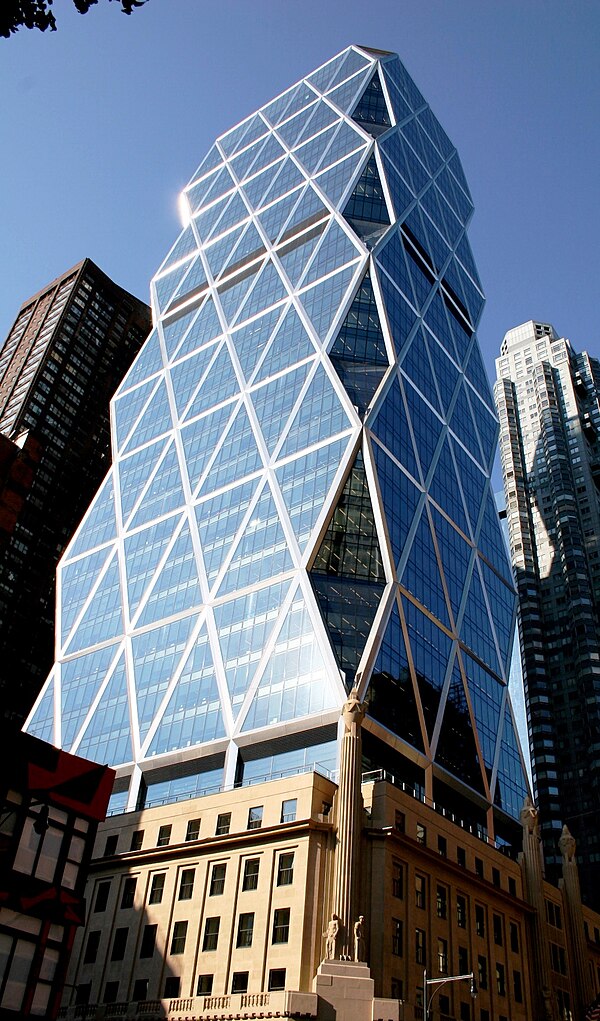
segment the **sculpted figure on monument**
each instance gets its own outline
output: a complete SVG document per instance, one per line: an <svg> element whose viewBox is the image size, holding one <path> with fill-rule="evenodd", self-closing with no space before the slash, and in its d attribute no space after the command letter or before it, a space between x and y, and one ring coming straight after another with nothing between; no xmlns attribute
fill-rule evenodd
<svg viewBox="0 0 600 1021"><path fill-rule="evenodd" d="M364 927L364 916L360 915L358 921L355 922L354 927L354 961L361 962L365 961L365 950Z"/></svg>
<svg viewBox="0 0 600 1021"><path fill-rule="evenodd" d="M576 849L576 841L565 824L562 830L561 838L559 840L559 846L564 862L571 862L574 857Z"/></svg>
<svg viewBox="0 0 600 1021"><path fill-rule="evenodd" d="M521 824L532 834L536 832L538 827L538 817L539 813L528 794L524 801L523 808L521 809L520 818Z"/></svg>
<svg viewBox="0 0 600 1021"><path fill-rule="evenodd" d="M328 960L334 960L336 956L336 942L339 931L339 920L337 914L333 913L331 919L328 924L327 929L324 935L326 939L325 954L325 958Z"/></svg>
<svg viewBox="0 0 600 1021"><path fill-rule="evenodd" d="M347 730L352 730L352 724L361 725L365 715L365 706L360 702L357 689L353 687L342 709L342 714Z"/></svg>

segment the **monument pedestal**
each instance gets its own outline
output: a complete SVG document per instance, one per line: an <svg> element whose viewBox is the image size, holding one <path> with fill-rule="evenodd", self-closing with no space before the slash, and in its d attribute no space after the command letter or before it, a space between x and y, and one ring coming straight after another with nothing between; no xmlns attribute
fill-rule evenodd
<svg viewBox="0 0 600 1021"><path fill-rule="evenodd" d="M398 1021L399 1015L398 1001L390 1000L374 999L374 983L370 976L370 968L366 963L340 960L323 960L313 981L313 990L318 996L318 1021L388 1021Z"/></svg>

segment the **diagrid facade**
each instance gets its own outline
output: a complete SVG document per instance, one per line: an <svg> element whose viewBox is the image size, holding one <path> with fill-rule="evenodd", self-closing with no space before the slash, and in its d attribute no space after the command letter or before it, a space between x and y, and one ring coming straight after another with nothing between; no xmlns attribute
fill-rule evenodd
<svg viewBox="0 0 600 1021"><path fill-rule="evenodd" d="M28 730L81 755L108 761L119 769L114 805L131 808L307 767L336 768L339 708L354 684L368 704L363 745L365 767L386 766L432 799L468 807L480 830L497 834L517 816L527 787L506 687L514 618L514 591L488 479L498 428L475 334L483 300L465 230L473 209L457 153L396 55L352 46L216 141L183 193L186 226L151 284L155 328L112 402L113 465L59 568L57 663L29 719Z"/></svg>

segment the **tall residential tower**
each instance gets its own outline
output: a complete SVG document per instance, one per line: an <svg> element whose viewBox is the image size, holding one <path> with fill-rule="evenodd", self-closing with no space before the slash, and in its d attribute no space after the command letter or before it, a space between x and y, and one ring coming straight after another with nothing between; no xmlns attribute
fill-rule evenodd
<svg viewBox="0 0 600 1021"><path fill-rule="evenodd" d="M578 839L578 858L585 900L600 907L600 629L598 615L600 604L600 363L586 353L576 354L568 340L559 337L550 324L530 321L506 333L497 362L496 398L501 428L500 439L511 553L518 590L520 637L536 800L541 810L546 862L552 876L560 864L557 841L564 823Z"/></svg>
<svg viewBox="0 0 600 1021"><path fill-rule="evenodd" d="M54 658L55 571L57 563L107 469L110 459L109 400L150 330L149 308L111 281L92 261L87 258L23 303L13 326L0 351L0 433L2 437L0 476L4 514L0 542L0 692L3 717L22 723L38 694Z"/></svg>
<svg viewBox="0 0 600 1021"><path fill-rule="evenodd" d="M432 799L455 807L481 830L509 840L527 789L506 684L515 612L514 589L488 478L498 430L475 332L484 301L466 234L473 207L456 151L396 55L351 47L217 140L183 192L186 226L151 283L155 328L112 401L113 465L61 564L58 580L57 662L27 725L30 731L75 752L118 766L120 798L128 808L314 764L336 770L339 708L354 684L370 707L363 745L366 767L385 766Z"/></svg>

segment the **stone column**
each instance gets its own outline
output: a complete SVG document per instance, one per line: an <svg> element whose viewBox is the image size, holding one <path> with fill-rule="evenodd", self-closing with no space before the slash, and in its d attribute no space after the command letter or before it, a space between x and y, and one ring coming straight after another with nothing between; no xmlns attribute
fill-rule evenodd
<svg viewBox="0 0 600 1021"><path fill-rule="evenodd" d="M359 702L357 689L352 689L341 713L345 726L345 731L342 743L339 784L337 796L337 831L333 895L333 910L339 920L339 933L336 946L336 957L351 958L353 951L353 936L354 922L358 916L356 893L360 870L360 846L362 826L361 765L361 727L365 713L365 706Z"/></svg>
<svg viewBox="0 0 600 1021"><path fill-rule="evenodd" d="M562 879L559 883L562 895L568 945L568 953L574 1017L584 1017L585 1010L594 1000L594 990L590 979L578 871L575 858L576 842L565 824L559 843L562 859Z"/></svg>
<svg viewBox="0 0 600 1021"><path fill-rule="evenodd" d="M550 976L550 954L546 928L544 891L543 862L537 810L527 795L520 815L523 831L523 852L520 860L523 875L526 900L534 910L529 933L529 949L531 960L533 1006L532 1017L542 1021L556 1021L556 1011Z"/></svg>

